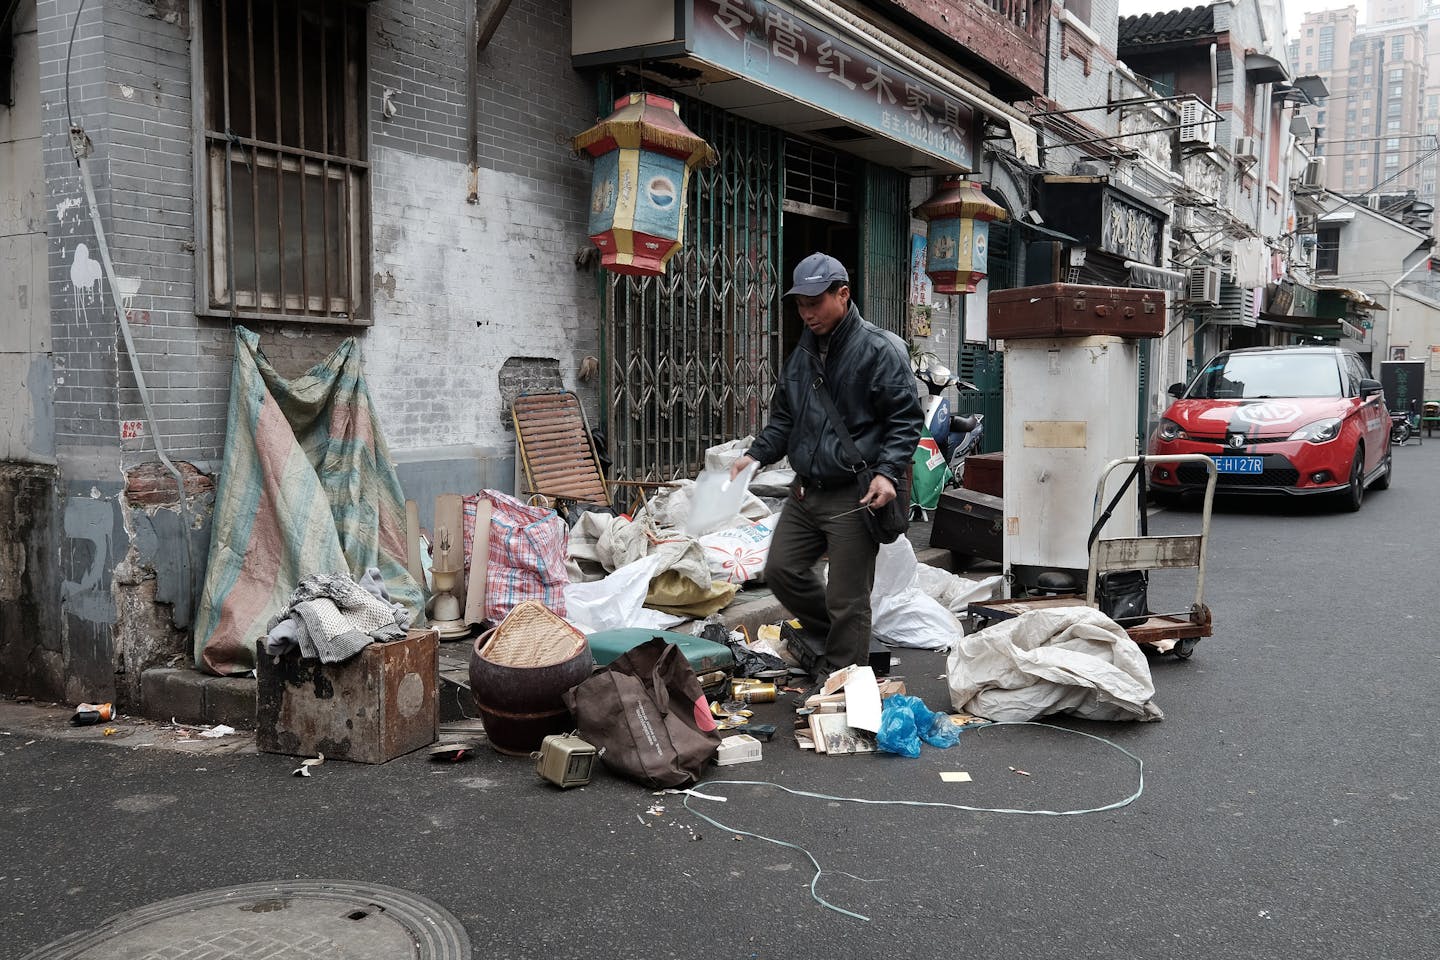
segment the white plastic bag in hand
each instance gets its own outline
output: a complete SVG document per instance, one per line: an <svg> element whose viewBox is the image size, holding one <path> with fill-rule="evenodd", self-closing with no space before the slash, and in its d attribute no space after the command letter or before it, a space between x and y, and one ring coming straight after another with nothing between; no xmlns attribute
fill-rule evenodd
<svg viewBox="0 0 1440 960"><path fill-rule="evenodd" d="M739 525L738 515L745 498L749 481L754 475L758 465L751 463L733 480L727 472L704 470L697 478L692 492L689 513L685 521L684 531L688 536L697 537L713 531Z"/></svg>

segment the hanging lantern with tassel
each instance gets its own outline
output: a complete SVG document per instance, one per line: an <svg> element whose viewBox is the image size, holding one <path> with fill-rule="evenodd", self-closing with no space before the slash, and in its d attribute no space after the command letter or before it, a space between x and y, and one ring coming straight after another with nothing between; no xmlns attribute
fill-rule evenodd
<svg viewBox="0 0 1440 960"><path fill-rule="evenodd" d="M978 182L955 178L945 180L937 190L913 212L915 216L928 222L926 274L932 279L935 292L942 294L974 293L987 273L989 222L1009 219L1006 210L986 196Z"/></svg>
<svg viewBox="0 0 1440 960"><path fill-rule="evenodd" d="M685 126L674 101L654 94L636 93L617 100L614 113L572 139L572 148L588 152L594 159L589 226L590 238L600 250L602 266L618 273L647 276L664 274L666 263L682 245L688 182L691 170L717 162L715 149Z"/></svg>

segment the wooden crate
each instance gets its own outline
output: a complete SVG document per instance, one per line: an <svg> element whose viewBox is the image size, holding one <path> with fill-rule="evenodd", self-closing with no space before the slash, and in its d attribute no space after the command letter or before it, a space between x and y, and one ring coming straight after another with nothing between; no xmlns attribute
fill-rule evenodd
<svg viewBox="0 0 1440 960"><path fill-rule="evenodd" d="M379 764L435 742L438 732L438 667L439 635L434 629L412 630L404 639L386 643L373 643L343 663L327 664L292 653L278 658L266 654L261 640L257 652L257 747L263 752L312 757L321 752L327 758Z"/></svg>

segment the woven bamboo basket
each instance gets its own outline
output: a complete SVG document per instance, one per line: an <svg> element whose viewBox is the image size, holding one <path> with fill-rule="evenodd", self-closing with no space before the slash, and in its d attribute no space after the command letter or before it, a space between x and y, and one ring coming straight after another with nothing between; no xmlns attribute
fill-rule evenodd
<svg viewBox="0 0 1440 960"><path fill-rule="evenodd" d="M538 600L528 600L516 605L490 633L489 640L478 647L480 655L494 663L515 667L544 667L567 661L575 656L586 644L585 636Z"/></svg>

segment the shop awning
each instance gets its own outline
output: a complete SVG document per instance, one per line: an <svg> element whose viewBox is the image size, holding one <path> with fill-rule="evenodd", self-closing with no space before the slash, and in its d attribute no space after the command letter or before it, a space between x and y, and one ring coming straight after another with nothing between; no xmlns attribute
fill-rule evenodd
<svg viewBox="0 0 1440 960"><path fill-rule="evenodd" d="M1262 53L1252 52L1245 55L1245 70L1248 77L1254 83L1275 83L1288 81L1290 77L1288 70L1282 62L1275 57Z"/></svg>
<svg viewBox="0 0 1440 960"><path fill-rule="evenodd" d="M631 0L625 18L616 18L613 5L572 0L572 62L577 66L634 64L663 79L672 89L751 120L815 137L865 159L914 174L974 173L979 164L982 117L990 116L1010 128L1020 158L1038 163L1035 134L1027 116L942 63L907 48L833 0Z"/></svg>

